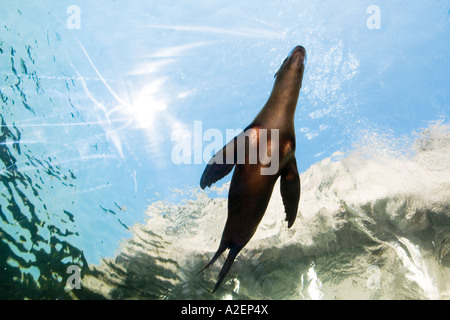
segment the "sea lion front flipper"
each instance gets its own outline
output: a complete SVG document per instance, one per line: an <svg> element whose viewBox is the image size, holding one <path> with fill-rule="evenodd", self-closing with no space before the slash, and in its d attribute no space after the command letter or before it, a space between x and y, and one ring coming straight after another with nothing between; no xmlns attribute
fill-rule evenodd
<svg viewBox="0 0 450 320"><path fill-rule="evenodd" d="M243 131L220 150L211 158L203 173L200 181L200 185L202 189L210 186L230 173L234 167L237 161L237 151L238 139L240 135L245 135L246 131L252 127L249 126L243 130Z"/></svg>
<svg viewBox="0 0 450 320"><path fill-rule="evenodd" d="M283 202L285 209L286 217L286 221L288 221L288 229L292 226L295 220L297 215L298 207L300 196L300 179L299 174L297 168L296 159L294 155L289 161L284 168L281 173L280 189Z"/></svg>
<svg viewBox="0 0 450 320"><path fill-rule="evenodd" d="M236 162L236 143L237 137L232 140L214 155L210 160L203 173L200 181L200 185L202 189L210 186L214 183L221 179L231 172ZM230 159L230 155L227 160L227 153L229 154L234 153L234 156Z"/></svg>

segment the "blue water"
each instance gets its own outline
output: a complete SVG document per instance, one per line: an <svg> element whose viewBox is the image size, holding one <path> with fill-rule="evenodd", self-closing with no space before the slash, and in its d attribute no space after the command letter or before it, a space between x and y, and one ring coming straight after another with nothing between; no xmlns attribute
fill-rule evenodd
<svg viewBox="0 0 450 320"><path fill-rule="evenodd" d="M67 267L75 263L87 274L89 265L100 265L104 259L122 256L123 242L136 236L134 226L146 225L149 209L160 204L182 213L184 203L200 196L222 199L227 192L198 191L199 180L205 166L203 159L197 164L193 148L189 163L177 164L173 162L174 132L190 132L194 147L194 123L201 121L203 131L217 129L225 135L226 129L245 129L265 102L273 85L273 76L288 53L299 43L307 49L308 59L295 119L299 171L305 173L338 152L348 154L361 149L370 158L386 152L410 156L418 151L410 146L419 132L441 132L446 137L450 100L449 85L449 1L376 1L378 11L368 10L373 1L285 1L281 2L235 1L225 3L209 2L104 1L42 1L36 2L0 1L0 99L1 106L0 163L0 276L0 298L68 298L73 292L66 287ZM394 298L448 298L448 287L436 285L439 294L389 295ZM195 298L196 294L174 295L149 290L147 298L182 297ZM440 252L439 259L444 275L448 274L448 254ZM311 275L311 258L301 261L305 279ZM447 250L423 240L418 242L429 250ZM440 224L448 225L448 211L430 207L444 217ZM436 161L441 177L448 177L444 162ZM217 245L212 243L196 253L205 255ZM402 233L400 243L406 248L412 240ZM150 231L162 235L168 227L164 224ZM441 240L448 236L448 228L436 232ZM447 139L433 139L446 151ZM211 239L220 239L221 229L217 232L208 234ZM439 184L444 193L448 180ZM320 293L311 297L334 298ZM228 176L217 187L227 186ZM320 270L320 261L313 262Z"/></svg>

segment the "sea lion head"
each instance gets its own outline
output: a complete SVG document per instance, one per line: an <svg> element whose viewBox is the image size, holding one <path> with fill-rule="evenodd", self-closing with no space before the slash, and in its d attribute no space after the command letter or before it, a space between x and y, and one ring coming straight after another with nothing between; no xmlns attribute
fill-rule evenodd
<svg viewBox="0 0 450 320"><path fill-rule="evenodd" d="M274 77L279 81L283 79L287 79L289 81L299 81L300 87L302 82L303 74L306 62L306 49L302 46L295 46L290 53L284 61Z"/></svg>

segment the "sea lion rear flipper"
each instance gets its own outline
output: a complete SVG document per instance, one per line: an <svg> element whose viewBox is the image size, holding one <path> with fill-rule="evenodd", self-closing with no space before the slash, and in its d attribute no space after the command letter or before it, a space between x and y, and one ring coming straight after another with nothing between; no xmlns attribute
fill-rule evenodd
<svg viewBox="0 0 450 320"><path fill-rule="evenodd" d="M218 279L212 292L213 293L217 290L228 272L232 265L237 255L240 251L243 248L239 246L232 246L229 252L225 262L218 276ZM197 274L201 273L204 270L212 265L227 248L227 246L224 241L221 241L219 248L209 263L202 268Z"/></svg>
<svg viewBox="0 0 450 320"><path fill-rule="evenodd" d="M286 221L288 221L288 229L292 226L295 220L297 215L298 205L300 197L300 179L299 174L297 169L296 160L295 156L290 159L281 173L280 189L285 210L286 216Z"/></svg>
<svg viewBox="0 0 450 320"><path fill-rule="evenodd" d="M240 251L243 248L235 246L237 247L231 247L226 260L220 272L219 271L218 279L212 292L213 293L218 289L223 280L230 269L237 255Z"/></svg>
<svg viewBox="0 0 450 320"><path fill-rule="evenodd" d="M213 257L210 262L201 269L197 274L201 273L204 270L211 266L219 257L227 248L226 244L225 244L222 240L218 249Z"/></svg>

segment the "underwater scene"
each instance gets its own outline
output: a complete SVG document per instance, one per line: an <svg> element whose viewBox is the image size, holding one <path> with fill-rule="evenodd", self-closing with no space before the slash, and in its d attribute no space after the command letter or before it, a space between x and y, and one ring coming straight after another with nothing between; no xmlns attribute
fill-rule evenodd
<svg viewBox="0 0 450 320"><path fill-rule="evenodd" d="M183 300L450 300L450 33L450 5L449 1L353 0L343 2L310 0L262 1L126 1L122 0L36 1L0 1L0 300L117 299ZM282 144L286 127L295 139L281 147L280 171L270 179L255 180L255 174L247 174L247 163L218 168L205 183L211 157L235 137L253 125L258 140L262 135L260 128L270 124L279 130ZM236 258L229 263L226 252L215 260L215 252L224 244L230 253L238 247ZM290 177L299 177L299 188L290 182ZM290 105L290 120L281 117ZM270 192L257 191L267 186Z"/></svg>

